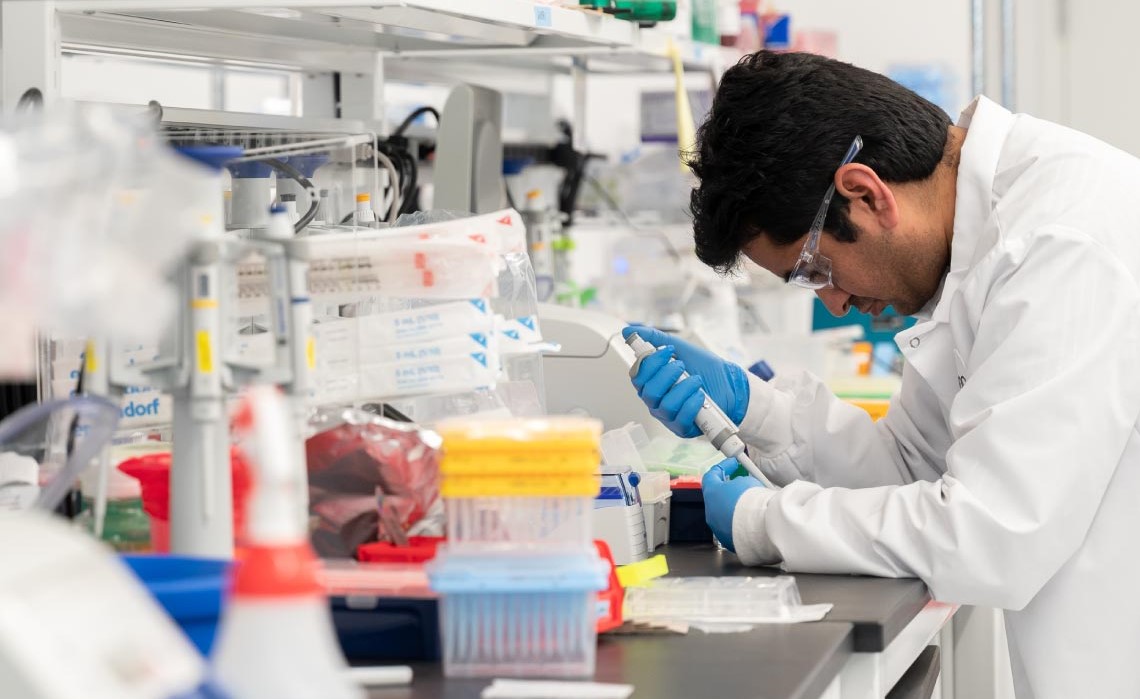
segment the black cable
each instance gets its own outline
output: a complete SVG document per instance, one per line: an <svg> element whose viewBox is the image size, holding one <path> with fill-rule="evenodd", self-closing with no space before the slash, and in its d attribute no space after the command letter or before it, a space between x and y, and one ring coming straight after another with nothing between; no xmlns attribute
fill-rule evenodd
<svg viewBox="0 0 1140 699"><path fill-rule="evenodd" d="M310 196L310 207L294 226L295 233L299 233L316 217L320 201L319 193L311 181L306 178L300 171L283 161L273 158L265 158L261 161L285 174L295 181L308 191Z"/></svg>
<svg viewBox="0 0 1140 699"><path fill-rule="evenodd" d="M412 124L416 118L426 113L431 113L439 124L440 116L439 112L433 107L425 105L413 110L400 124L391 135L396 136L401 136L406 129Z"/></svg>

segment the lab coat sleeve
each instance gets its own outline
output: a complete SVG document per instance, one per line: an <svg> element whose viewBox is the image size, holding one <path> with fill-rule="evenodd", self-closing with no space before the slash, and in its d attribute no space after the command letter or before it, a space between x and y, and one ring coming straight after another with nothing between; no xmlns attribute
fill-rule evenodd
<svg viewBox="0 0 1140 699"><path fill-rule="evenodd" d="M1081 545L1140 414L1140 382L1136 353L1140 342L1140 295L1131 274L1103 248L1073 230L1049 229L1031 237L999 242L1000 251L982 263L993 265L984 306L978 318L971 353L966 360L966 381L951 405L949 421L954 441L946 456L947 472L940 481L854 490L796 482L781 490L746 494L737 505L734 535L738 553L746 563L767 562L777 550L785 568L794 571L921 577L941 601L1021 609Z"/></svg>
<svg viewBox="0 0 1140 699"><path fill-rule="evenodd" d="M865 410L837 398L821 380L807 372L795 372L766 383L751 375L749 407L740 428L750 456L773 482L782 485L802 479L827 487L836 486L855 488L908 483L918 480L937 480L949 440L935 395L909 366L904 368L902 387L884 418L875 424Z"/></svg>

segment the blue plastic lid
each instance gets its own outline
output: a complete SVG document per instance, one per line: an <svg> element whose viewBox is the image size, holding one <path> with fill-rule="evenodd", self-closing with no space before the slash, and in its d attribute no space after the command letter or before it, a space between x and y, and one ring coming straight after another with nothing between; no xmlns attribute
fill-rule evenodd
<svg viewBox="0 0 1140 699"><path fill-rule="evenodd" d="M608 583L608 567L596 554L538 554L522 552L513 553L461 554L445 552L440 553L426 569L432 589L441 593L563 592L604 590Z"/></svg>
<svg viewBox="0 0 1140 699"><path fill-rule="evenodd" d="M328 162L329 156L325 154L316 153L312 154L294 155L282 159L296 169L307 178L312 178L319 167Z"/></svg>
<svg viewBox="0 0 1140 699"><path fill-rule="evenodd" d="M269 178L273 172L273 168L269 165L263 162L257 161L247 161L227 165L227 167L234 178L245 179L262 179Z"/></svg>
<svg viewBox="0 0 1140 699"><path fill-rule="evenodd" d="M242 155L243 149L236 146L214 146L198 145L196 146L178 146L174 149L182 155L215 170L220 170L226 162Z"/></svg>

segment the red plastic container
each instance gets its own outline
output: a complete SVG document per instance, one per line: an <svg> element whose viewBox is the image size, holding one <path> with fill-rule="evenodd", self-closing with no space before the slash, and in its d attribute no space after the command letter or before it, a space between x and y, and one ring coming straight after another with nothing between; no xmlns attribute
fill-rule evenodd
<svg viewBox="0 0 1140 699"><path fill-rule="evenodd" d="M618 579L611 551L606 543L601 540L594 540L599 555L609 564L608 588L598 593L598 609L597 630L598 634L617 628L623 624L624 591Z"/></svg>
<svg viewBox="0 0 1140 699"><path fill-rule="evenodd" d="M139 480L144 510L150 518L152 550L157 553L169 552L169 482L171 459L170 453L158 453L128 459L119 464L118 468L124 473ZM235 543L240 542L244 531L246 499L250 488L250 477L248 467L238 449L231 448L231 466L233 482L234 520Z"/></svg>
<svg viewBox="0 0 1140 699"><path fill-rule="evenodd" d="M447 540L442 537L409 537L408 546L401 547L389 542L377 542L360 545L357 550L357 559L362 562L395 563L425 563L435 558L438 546Z"/></svg>

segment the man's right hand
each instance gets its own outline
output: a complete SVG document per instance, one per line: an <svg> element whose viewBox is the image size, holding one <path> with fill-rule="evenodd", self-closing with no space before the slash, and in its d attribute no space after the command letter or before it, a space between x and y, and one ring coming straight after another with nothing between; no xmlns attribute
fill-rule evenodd
<svg viewBox="0 0 1140 699"><path fill-rule="evenodd" d="M629 326L623 330L623 338L635 332L644 340L661 349L643 359L637 373L631 381L652 414L675 434L685 439L700 435L695 419L703 403L701 387L735 424L739 425L747 410L749 391L747 376L744 369L705 350L649 327L641 326ZM683 371L688 371L689 377L678 384L677 380Z"/></svg>

